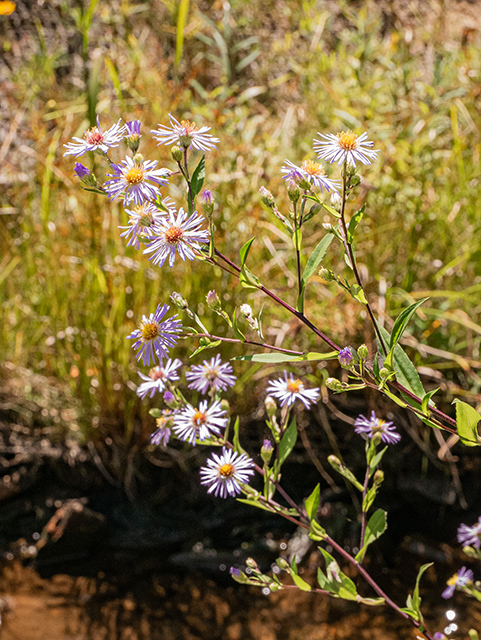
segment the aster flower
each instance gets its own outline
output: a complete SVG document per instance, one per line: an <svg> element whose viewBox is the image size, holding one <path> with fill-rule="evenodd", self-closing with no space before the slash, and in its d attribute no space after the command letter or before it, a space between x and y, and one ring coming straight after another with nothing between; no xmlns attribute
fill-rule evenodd
<svg viewBox="0 0 481 640"><path fill-rule="evenodd" d="M90 175L90 170L81 163L77 162L74 167L74 171L78 178L83 181L87 179Z"/></svg>
<svg viewBox="0 0 481 640"><path fill-rule="evenodd" d="M125 142L130 150L135 154L139 148L141 135L140 131L141 127L141 122L138 120L133 120L127 122L124 127Z"/></svg>
<svg viewBox="0 0 481 640"><path fill-rule="evenodd" d="M179 359L172 360L168 358L165 364L153 367L147 376L139 371L139 375L144 382L137 387L137 395L143 399L150 393L151 399L157 391L160 392L164 391L166 385L166 381L173 381L180 380L176 370L182 365L182 361Z"/></svg>
<svg viewBox="0 0 481 640"><path fill-rule="evenodd" d="M241 492L241 488L240 483L247 483L250 476L254 474L254 463L245 453L239 454L238 452L223 447L221 455L212 454L212 458L207 460L207 466L200 468L201 484L208 486L208 494L213 492L216 497L227 498L229 495L234 497Z"/></svg>
<svg viewBox="0 0 481 640"><path fill-rule="evenodd" d="M293 180L296 184L300 184L306 182L318 187L322 190L325 189L328 191L337 191L341 186L339 181L332 180L327 177L324 169L321 164L306 159L300 167L288 160L284 160L286 164L280 170L284 175L284 179Z"/></svg>
<svg viewBox="0 0 481 640"><path fill-rule="evenodd" d="M127 155L125 160L116 165L111 165L115 173L106 175L113 179L106 181L103 185L108 195L111 200L123 195L124 197L124 205L127 206L133 200L135 204L140 205L146 200L155 200L159 193L159 187L168 183L167 177L171 174L170 170L164 168L160 169L156 169L157 161L146 161L138 159L137 155L134 159Z"/></svg>
<svg viewBox="0 0 481 640"><path fill-rule="evenodd" d="M350 347L345 347L339 351L338 357L339 363L343 366L348 366L352 363L353 357Z"/></svg>
<svg viewBox="0 0 481 640"><path fill-rule="evenodd" d="M382 442L389 444L396 444L402 437L396 432L392 422L385 421L377 418L375 412L372 411L370 420L362 415L359 415L354 424L356 432L371 439L376 433L380 433Z"/></svg>
<svg viewBox="0 0 481 640"><path fill-rule="evenodd" d="M150 444L161 444L165 446L169 442L173 424L174 424L174 420L175 412L170 409L164 409L160 418L157 418L155 422L156 422L157 428L154 432L150 437Z"/></svg>
<svg viewBox="0 0 481 640"><path fill-rule="evenodd" d="M134 206L133 210L125 209L129 217L129 222L127 226L119 226L118 228L124 230L119 236L128 239L127 246L134 246L137 250L141 248L140 236L152 237L153 233L152 227L155 221L165 216L164 212L160 210L153 204L149 202L143 202L142 204ZM162 203L169 199L165 198Z"/></svg>
<svg viewBox="0 0 481 640"><path fill-rule="evenodd" d="M371 161L376 160L379 151L370 149L375 144L371 141L367 141L368 134L364 133L359 136L351 131L325 135L318 133L324 140L314 140L313 148L318 154L318 158L326 160L331 163L337 161L339 166L346 161L356 167L356 160L366 165L371 164Z"/></svg>
<svg viewBox="0 0 481 640"><path fill-rule="evenodd" d="M279 400L282 407L292 405L297 398L302 401L306 408L310 408L311 404L316 403L319 397L319 388L310 389L306 389L302 381L293 377L292 373L287 374L287 371L284 371L284 377L274 381L270 381L266 391Z"/></svg>
<svg viewBox="0 0 481 640"><path fill-rule="evenodd" d="M97 117L97 126L86 131L83 138L73 137L74 143L69 143L63 146L67 149L63 156L72 155L79 157L90 151L92 152L97 151L106 154L110 148L117 147L124 136L124 127L120 125L121 119L109 129L103 132L100 123L98 115Z"/></svg>
<svg viewBox="0 0 481 640"><path fill-rule="evenodd" d="M209 243L209 231L201 228L204 218L195 211L190 217L181 207L176 215L173 209L169 211L168 216L156 221L152 229L153 233L153 240L147 246L143 253L153 253L150 258L154 264L162 267L168 257L170 268L174 265L176 250L182 260L193 260L195 256L194 250L200 251L199 243Z"/></svg>
<svg viewBox="0 0 481 640"><path fill-rule="evenodd" d="M216 392L220 391L224 391L229 387L235 384L236 377L232 375L233 369L229 363L222 363L220 355L218 354L209 361L205 360L202 365L193 365L190 371L186 372L186 379L190 382L188 388L197 390L202 393L206 393L209 389Z"/></svg>
<svg viewBox="0 0 481 640"><path fill-rule="evenodd" d="M144 315L138 329L135 330L126 338L135 340L133 348L138 349L137 356L138 360L143 359L143 364L148 366L155 361L154 353L160 360L168 357L167 350L176 344L177 338L175 334L179 333L182 327L181 321L177 319L177 314L163 321L162 319L170 308L168 305L161 305L159 304L155 312L148 317Z"/></svg>
<svg viewBox="0 0 481 640"><path fill-rule="evenodd" d="M216 144L220 140L207 133L212 128L204 126L199 129L194 123L187 120L183 120L179 122L169 113L169 119L172 127L158 125L159 130L151 130L154 138L159 141L159 144L168 145L177 144L182 148L187 149L191 146L200 151L206 152L213 148L216 148Z"/></svg>
<svg viewBox="0 0 481 640"><path fill-rule="evenodd" d="M189 404L180 411L175 417L173 430L178 438L195 446L197 440L201 442L215 434L216 435L220 434L222 428L226 428L227 422L226 411L221 407L221 403L217 400L208 407L208 402L205 400L200 402L199 407L196 408Z"/></svg>
<svg viewBox="0 0 481 640"><path fill-rule="evenodd" d="M473 578L473 572L465 567L463 566L458 573L454 574L447 582L448 587L444 590L442 594L442 598L447 599L453 595L456 588L460 589L467 586L468 582L472 582Z"/></svg>
<svg viewBox="0 0 481 640"><path fill-rule="evenodd" d="M457 531L457 538L458 542L464 546L473 546L478 549L480 549L481 543L481 517L479 517L478 522L474 525L470 527L464 524L461 524Z"/></svg>

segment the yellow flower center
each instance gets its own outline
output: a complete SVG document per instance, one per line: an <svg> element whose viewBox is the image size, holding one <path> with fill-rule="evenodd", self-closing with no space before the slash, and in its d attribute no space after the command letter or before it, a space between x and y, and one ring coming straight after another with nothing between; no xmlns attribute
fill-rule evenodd
<svg viewBox="0 0 481 640"><path fill-rule="evenodd" d="M139 328L141 333L141 338L145 341L149 341L154 339L158 334L158 324L154 322L147 322L141 324Z"/></svg>
<svg viewBox="0 0 481 640"><path fill-rule="evenodd" d="M135 166L127 171L124 177L127 182L132 185L137 184L143 181L144 176L144 172L142 168Z"/></svg>
<svg viewBox="0 0 481 640"><path fill-rule="evenodd" d="M383 432L383 428L382 428L386 420L378 419L378 422L376 426L373 426L372 431L373 435L375 433L381 433Z"/></svg>
<svg viewBox="0 0 481 640"><path fill-rule="evenodd" d="M452 586L456 584L458 578L458 574L457 573L454 575L449 579L448 578L447 584L448 586Z"/></svg>
<svg viewBox="0 0 481 640"><path fill-rule="evenodd" d="M85 132L84 136L86 140L89 144L98 145L100 145L103 141L103 134L99 131L97 127L95 127L90 130L86 132Z"/></svg>
<svg viewBox="0 0 481 640"><path fill-rule="evenodd" d="M163 429L166 427L167 419L163 416L160 417L156 419L156 424L157 428Z"/></svg>
<svg viewBox="0 0 481 640"><path fill-rule="evenodd" d="M165 240L170 244L176 244L182 239L183 233L182 229L179 227L175 227L175 226L168 229L165 233Z"/></svg>
<svg viewBox="0 0 481 640"><path fill-rule="evenodd" d="M320 164L315 162L311 160L307 160L303 162L302 168L310 175L325 175L325 172L323 168Z"/></svg>
<svg viewBox="0 0 481 640"><path fill-rule="evenodd" d="M219 474L221 477L228 478L233 476L235 471L234 467L232 464L224 463L219 469Z"/></svg>
<svg viewBox="0 0 481 640"><path fill-rule="evenodd" d="M192 419L193 422L198 426L207 422L207 415L204 413L197 410Z"/></svg>
<svg viewBox="0 0 481 640"><path fill-rule="evenodd" d="M297 393L303 388L303 384L300 380L296 379L297 380L290 380L287 384L287 390L293 393Z"/></svg>
<svg viewBox="0 0 481 640"><path fill-rule="evenodd" d="M180 123L183 128L184 128L186 136L193 132L197 130L197 126L192 122L188 120L182 120Z"/></svg>
<svg viewBox="0 0 481 640"><path fill-rule="evenodd" d="M0 2L0 15L3 15L7 16L12 14L16 7L16 3L10 0L3 0L1 1Z"/></svg>
<svg viewBox="0 0 481 640"><path fill-rule="evenodd" d="M357 140L358 136L350 130L346 132L342 132L337 134L339 146L343 149L347 151L351 151L357 148Z"/></svg>

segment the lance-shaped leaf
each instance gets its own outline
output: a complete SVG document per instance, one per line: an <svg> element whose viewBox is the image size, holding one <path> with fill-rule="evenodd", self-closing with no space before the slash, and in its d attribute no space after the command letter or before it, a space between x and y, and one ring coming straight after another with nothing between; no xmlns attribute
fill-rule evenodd
<svg viewBox="0 0 481 640"><path fill-rule="evenodd" d="M304 591L311 591L312 587L298 575L298 571L296 562L294 557L291 564L291 569L290 574L296 586L300 589Z"/></svg>
<svg viewBox="0 0 481 640"><path fill-rule="evenodd" d="M310 495L305 501L305 505L306 511L310 521L316 517L319 505L320 497L320 486L318 483L313 491Z"/></svg>
<svg viewBox="0 0 481 640"><path fill-rule="evenodd" d="M357 600L358 596L355 584L347 575L343 573L335 559L322 547L318 547L324 558L326 565L326 574L325 576L319 568L318 573L318 580L320 587L330 592L333 596L348 600Z"/></svg>
<svg viewBox="0 0 481 640"><path fill-rule="evenodd" d="M245 342L246 338L245 336L239 328L238 326L237 319L237 307L234 311L232 321L232 327L237 338L243 342Z"/></svg>
<svg viewBox="0 0 481 640"><path fill-rule="evenodd" d="M477 424L481 419L481 415L472 407L468 404L457 399L452 402L456 403L456 415L457 431L460 438L461 442L467 446L477 446L481 444L481 440L478 435L477 428Z"/></svg>
<svg viewBox="0 0 481 640"><path fill-rule="evenodd" d="M205 154L199 162L192 176L191 181L191 189L192 195L194 202L201 189L202 188L205 176Z"/></svg>
<svg viewBox="0 0 481 640"><path fill-rule="evenodd" d="M331 351L333 352L324 353L310 352L306 354L298 356L280 353L265 353L234 357L232 360L241 360L269 364L300 361L319 361L336 359L338 356L338 351Z"/></svg>
<svg viewBox="0 0 481 640"><path fill-rule="evenodd" d="M421 398L426 394L416 369L411 361L398 343L394 348L392 366L396 373L396 378L398 382L407 388L416 395ZM391 340L389 332L377 322L377 325L382 336L385 344L389 345ZM381 354L383 353L381 346L377 345Z"/></svg>
<svg viewBox="0 0 481 640"><path fill-rule="evenodd" d="M356 229L360 222L363 216L365 208L365 203L361 208L361 209L357 211L351 219L347 231L347 238L350 245L353 241Z"/></svg>
<svg viewBox="0 0 481 640"><path fill-rule="evenodd" d="M397 318L394 323L389 345L391 349L398 343L404 332L410 319L417 309L419 307L426 301L430 298L425 298L411 305L406 309L401 312Z"/></svg>
<svg viewBox="0 0 481 640"><path fill-rule="evenodd" d="M241 447L239 436L240 426L239 417L237 416L234 426L234 432L233 443L235 451L236 451L242 454L242 453L246 453L242 446Z"/></svg>
<svg viewBox="0 0 481 640"><path fill-rule="evenodd" d="M364 545L357 554L355 558L357 562L362 562L369 545L381 536L387 528L387 523L386 518L387 514L383 509L378 509L370 518L366 526L364 541Z"/></svg>
<svg viewBox="0 0 481 640"><path fill-rule="evenodd" d="M421 611L420 612L421 599L419 595L419 585L421 577L428 568L434 564L432 563L428 563L420 567L417 577L414 590L412 596L409 593L406 603L406 607L400 610L408 614L416 620L422 623L423 619Z"/></svg>
<svg viewBox="0 0 481 640"><path fill-rule="evenodd" d="M301 279L301 289L297 303L297 310L301 312L303 311L304 297L305 289L309 279L316 271L325 255L328 248L334 237L334 234L327 234L318 244L310 256L303 271Z"/></svg>
<svg viewBox="0 0 481 640"><path fill-rule="evenodd" d="M431 402L430 403L432 396L439 390L439 386L438 388L426 393L422 399L422 411L424 415L429 416L429 409Z"/></svg>
<svg viewBox="0 0 481 640"><path fill-rule="evenodd" d="M279 447L279 454L278 463L280 468L287 458L291 452L295 445L298 436L298 432L296 423L296 419L294 418L289 426L284 433L280 442Z"/></svg>

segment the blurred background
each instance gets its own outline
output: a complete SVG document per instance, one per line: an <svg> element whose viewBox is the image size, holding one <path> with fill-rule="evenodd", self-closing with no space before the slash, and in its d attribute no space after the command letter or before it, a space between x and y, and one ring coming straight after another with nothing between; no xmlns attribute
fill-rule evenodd
<svg viewBox="0 0 481 640"><path fill-rule="evenodd" d="M155 423L136 395L137 365L127 335L174 290L181 293L219 336L226 328L205 306L205 293L216 286L229 313L245 301L262 314L267 342L298 350L319 350L319 343L283 312L200 262L157 269L119 237L118 225L127 223L122 205L81 190L62 146L94 124L97 113L104 129L120 119L141 119L144 133L168 122L168 114L211 127L221 144L207 156L206 186L215 194L218 246L233 260L249 237L258 236L249 258L250 269L288 301L295 278L289 238L261 204L258 191L262 185L272 191L282 212L289 204L280 169L286 158L298 164L313 156L312 141L318 132L367 131L380 152L378 162L363 169L359 201L368 203L358 238L358 258L371 302L387 330L403 307L425 296L431 299L414 318L404 342L428 389L440 388L438 404L452 415L454 396L479 406L481 256L479 203L481 192L481 11L479 1L328 0L216 1L42 0L0 2L0 407L2 474L0 544L4 554L3 593L40 586L54 598L68 597L80 613L77 630L59 629L48 638L296 638L289 610L314 620L312 638L330 638L330 624L349 614L352 624L332 638L360 637L369 614L321 602L314 611L306 601L265 599L255 592L234 590L225 574L235 558L259 554L269 562L296 532L230 504L207 499L194 473L206 454L176 444L163 449L148 444ZM479 454L462 448L451 450L443 438L377 396L330 397L324 387L322 406L311 414L299 412L301 437L285 479L300 500L321 473L332 530L354 509L344 485L327 471L326 455L337 448L355 468L363 456L351 440L353 417L375 408L393 417L405 436L390 464L397 475L387 486L384 500L395 507L393 533L380 553L378 566L391 562L390 584L398 584L395 564L406 567L406 553L420 561L438 560L445 568L431 577L432 587L449 575L456 526L480 513ZM330 337L342 345L372 344L373 338L363 308L333 285L314 276L306 294L306 314ZM244 446L255 451L265 434L263 402L266 382L283 367L235 363L239 383L230 398L232 413L242 415ZM145 157L172 167L169 152L144 135L141 149ZM316 387L329 375L341 375L334 364L300 369ZM312 222L306 247L314 247L324 233L322 212ZM323 264L340 274L345 269L342 254L332 246ZM221 346L224 360L244 353L236 346ZM174 355L186 360L194 345L181 343ZM250 615L230 615L241 597ZM15 632L27 640L44 637L24 628ZM182 189L174 184L168 194L181 203ZM393 630L393 638L412 637L405 627ZM248 626L253 617L264 624L262 633ZM190 362L199 363L215 354L206 350ZM12 630L22 616L5 617ZM354 535L353 530L338 531L348 542Z"/></svg>

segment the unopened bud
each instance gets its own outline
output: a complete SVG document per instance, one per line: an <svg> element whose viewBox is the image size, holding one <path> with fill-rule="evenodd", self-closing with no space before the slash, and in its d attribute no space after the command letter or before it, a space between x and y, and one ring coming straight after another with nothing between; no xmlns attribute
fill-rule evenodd
<svg viewBox="0 0 481 640"><path fill-rule="evenodd" d="M238 582L242 584L244 584L248 583L248 578L245 573L234 567L231 567L229 571L230 574L233 579Z"/></svg>
<svg viewBox="0 0 481 640"><path fill-rule="evenodd" d="M125 126L124 129L126 136L124 139L124 141L127 146L133 154L137 153L140 143L141 133L140 135L141 123L139 120L134 120L132 121L128 121Z"/></svg>
<svg viewBox="0 0 481 640"><path fill-rule="evenodd" d="M183 157L183 152L182 150L179 146L175 145L171 147L171 155L173 159L177 162L181 161Z"/></svg>
<svg viewBox="0 0 481 640"><path fill-rule="evenodd" d="M323 267L319 271L319 276L323 279L329 282L335 280L335 276L333 272L331 272L333 271Z"/></svg>
<svg viewBox="0 0 481 640"><path fill-rule="evenodd" d="M273 196L271 192L264 187L262 185L259 190L260 196L261 194L261 199L262 201L267 207L272 208L275 206L275 201Z"/></svg>
<svg viewBox="0 0 481 640"><path fill-rule="evenodd" d="M276 414L277 408L277 404L273 397L269 396L268 395L265 399L265 407L269 418L270 418Z"/></svg>
<svg viewBox="0 0 481 640"><path fill-rule="evenodd" d="M300 197L300 193L301 193L298 185L293 179L289 179L287 183L287 189L289 198L293 204L297 203Z"/></svg>
<svg viewBox="0 0 481 640"><path fill-rule="evenodd" d="M229 414L230 410L230 406L229 402L225 399L222 399L221 402L221 406L222 410L226 411L227 414Z"/></svg>
<svg viewBox="0 0 481 640"><path fill-rule="evenodd" d="M249 568L253 570L258 571L259 569L257 562L252 558L251 559L250 557L246 559L246 564Z"/></svg>
<svg viewBox="0 0 481 640"><path fill-rule="evenodd" d="M368 356L368 349L366 345L364 344L363 344L358 348L357 353L360 359L363 360L367 358Z"/></svg>
<svg viewBox="0 0 481 640"><path fill-rule="evenodd" d="M341 197L337 191L331 193L330 202L332 208L339 212L341 208L342 202L342 201Z"/></svg>
<svg viewBox="0 0 481 640"><path fill-rule="evenodd" d="M328 461L332 468L338 471L342 469L342 464L340 460L337 456L333 455L329 455L328 457Z"/></svg>
<svg viewBox="0 0 481 640"><path fill-rule="evenodd" d="M170 296L170 298L174 305L178 307L180 309L187 309L189 305L188 304L186 300L179 293L175 292L173 292Z"/></svg>
<svg viewBox="0 0 481 640"><path fill-rule="evenodd" d="M356 173L356 168L352 163L348 161L346 164L346 175L348 178L352 178Z"/></svg>
<svg viewBox="0 0 481 640"><path fill-rule="evenodd" d="M374 474L373 478L373 482L375 486L379 487L382 483L384 480L384 473L383 471L378 469Z"/></svg>
<svg viewBox="0 0 481 640"><path fill-rule="evenodd" d="M322 225L324 229L330 233L335 233L335 230L332 224L330 223L323 223Z"/></svg>
<svg viewBox="0 0 481 640"><path fill-rule="evenodd" d="M136 153L133 158L134 163L137 165L141 165L144 161L144 156L140 153Z"/></svg>
<svg viewBox="0 0 481 640"><path fill-rule="evenodd" d="M273 450L273 446L270 440L269 439L265 439L263 443L263 445L261 449L261 457L263 461L267 464L270 462L272 456Z"/></svg>
<svg viewBox="0 0 481 640"><path fill-rule="evenodd" d="M342 367L349 367L351 364L353 360L353 356L350 347L345 347L339 351L338 357L339 363L340 363Z"/></svg>
<svg viewBox="0 0 481 640"><path fill-rule="evenodd" d="M207 304L212 310L216 311L221 309L221 302L215 290L212 290L207 293L206 300Z"/></svg>
<svg viewBox="0 0 481 640"><path fill-rule="evenodd" d="M351 177L350 184L351 187L358 187L361 182L361 178L359 175L355 175Z"/></svg>
<svg viewBox="0 0 481 640"><path fill-rule="evenodd" d="M209 216L211 215L214 209L215 200L212 195L211 191L206 189L203 193L200 199L204 209L205 213Z"/></svg>
<svg viewBox="0 0 481 640"><path fill-rule="evenodd" d="M240 313L248 322L251 329L256 330L258 329L258 321L254 318L252 308L247 304L242 304L239 309Z"/></svg>
<svg viewBox="0 0 481 640"><path fill-rule="evenodd" d="M339 392L343 390L342 384L338 379L332 378L328 378L325 383L327 388L335 392Z"/></svg>
<svg viewBox="0 0 481 640"><path fill-rule="evenodd" d="M290 566L288 562L283 558L282 559L281 557L276 559L276 563L279 567L282 570L286 571L290 571Z"/></svg>
<svg viewBox="0 0 481 640"><path fill-rule="evenodd" d="M389 369L382 367L379 371L380 378L384 380L387 379L390 373Z"/></svg>
<svg viewBox="0 0 481 640"><path fill-rule="evenodd" d="M174 395L168 390L164 392L163 398L165 403L170 407L176 406L178 404L176 403Z"/></svg>

